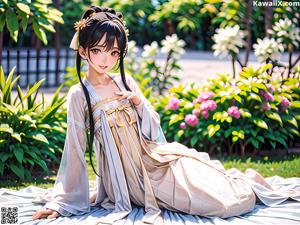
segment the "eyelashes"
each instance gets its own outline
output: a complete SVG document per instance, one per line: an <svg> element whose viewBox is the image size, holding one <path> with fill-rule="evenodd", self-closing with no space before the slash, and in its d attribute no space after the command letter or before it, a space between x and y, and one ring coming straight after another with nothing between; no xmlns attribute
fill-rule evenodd
<svg viewBox="0 0 300 225"><path fill-rule="evenodd" d="M119 51L113 51L111 54L112 56L117 57L121 54L120 53ZM102 51L99 49L91 49L91 52L95 54L97 54Z"/></svg>

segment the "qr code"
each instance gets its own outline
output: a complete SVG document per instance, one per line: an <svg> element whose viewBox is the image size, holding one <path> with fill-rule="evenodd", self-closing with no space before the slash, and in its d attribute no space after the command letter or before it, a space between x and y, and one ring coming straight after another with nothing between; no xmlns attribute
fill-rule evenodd
<svg viewBox="0 0 300 225"><path fill-rule="evenodd" d="M1 210L1 224L10 224L8 225L15 224L19 224L18 217L18 207L3 207L2 205Z"/></svg>

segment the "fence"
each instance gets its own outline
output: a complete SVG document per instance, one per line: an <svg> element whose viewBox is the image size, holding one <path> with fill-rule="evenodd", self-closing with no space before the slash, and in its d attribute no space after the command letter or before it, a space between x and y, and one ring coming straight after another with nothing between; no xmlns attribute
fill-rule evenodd
<svg viewBox="0 0 300 225"><path fill-rule="evenodd" d="M63 82L63 78L66 73L66 66L75 66L75 55L73 50L67 48L65 49L61 49L58 53L53 49L46 49L37 50L29 48L31 49L4 49L2 53L2 67L6 76L15 65L16 67L15 74L20 76L18 83L21 87L26 87L28 84L31 85L44 78L46 78L41 87L57 87Z"/></svg>

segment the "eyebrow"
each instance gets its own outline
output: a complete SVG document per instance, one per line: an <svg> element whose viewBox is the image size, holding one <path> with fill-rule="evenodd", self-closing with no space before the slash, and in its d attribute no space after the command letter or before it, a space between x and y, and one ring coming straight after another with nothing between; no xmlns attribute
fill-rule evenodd
<svg viewBox="0 0 300 225"><path fill-rule="evenodd" d="M103 45L97 45L92 48L97 47L106 47ZM119 48L118 47L114 47L111 49L115 49L119 50Z"/></svg>

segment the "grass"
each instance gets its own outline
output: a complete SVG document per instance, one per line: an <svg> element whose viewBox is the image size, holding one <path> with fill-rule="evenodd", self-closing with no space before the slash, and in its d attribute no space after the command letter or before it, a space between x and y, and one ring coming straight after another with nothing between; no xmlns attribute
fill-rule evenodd
<svg viewBox="0 0 300 225"><path fill-rule="evenodd" d="M265 177L267 177L276 175L287 178L288 177L300 177L300 156L293 156L277 158L270 158L266 156L263 158L249 158L241 159L241 157L237 157L217 158L212 157L212 159L219 159L226 169L232 168L236 168L244 172L247 168L252 168L256 170L261 173ZM26 181L22 182L15 179L6 179L4 180L0 179L0 188L7 188L17 190L19 190L29 186L37 186L41 188L46 188L53 187L56 177L56 171L54 173L48 176L38 176L32 181ZM88 166L88 170L89 180L94 180L96 176L93 171L89 159L88 154L86 154L86 159ZM93 160L94 167L96 167L96 160L94 155Z"/></svg>

